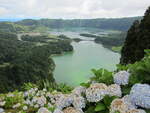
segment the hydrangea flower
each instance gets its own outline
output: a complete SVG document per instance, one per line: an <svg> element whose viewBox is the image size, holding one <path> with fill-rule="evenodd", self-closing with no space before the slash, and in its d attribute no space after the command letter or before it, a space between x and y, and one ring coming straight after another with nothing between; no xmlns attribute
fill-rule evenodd
<svg viewBox="0 0 150 113"><path fill-rule="evenodd" d="M136 106L133 104L132 105L131 99L129 95L127 95L122 98L122 99L124 102L128 107L128 109L136 109L138 107Z"/></svg>
<svg viewBox="0 0 150 113"><path fill-rule="evenodd" d="M120 86L116 84L111 84L113 85L108 86L108 95L111 96L116 96L121 97L122 94Z"/></svg>
<svg viewBox="0 0 150 113"><path fill-rule="evenodd" d="M38 88L31 88L31 89L25 92L24 93L24 97L32 97L36 95L38 90Z"/></svg>
<svg viewBox="0 0 150 113"><path fill-rule="evenodd" d="M4 113L4 109L2 108L0 108L0 113Z"/></svg>
<svg viewBox="0 0 150 113"><path fill-rule="evenodd" d="M2 101L2 103L0 100L0 106L3 107L6 103L6 101Z"/></svg>
<svg viewBox="0 0 150 113"><path fill-rule="evenodd" d="M27 98L24 102L24 104L30 105L31 103L32 102L28 99Z"/></svg>
<svg viewBox="0 0 150 113"><path fill-rule="evenodd" d="M45 105L47 101L45 97L43 96L39 97L37 99L37 104L42 107L43 106Z"/></svg>
<svg viewBox="0 0 150 113"><path fill-rule="evenodd" d="M36 104L35 103L34 108L39 108L39 106L40 105ZM31 105L30 104L30 106L31 106Z"/></svg>
<svg viewBox="0 0 150 113"><path fill-rule="evenodd" d="M47 102L46 98L44 97L46 96L36 97L37 96L33 97L32 101L30 102L33 104L37 104L41 107L45 105Z"/></svg>
<svg viewBox="0 0 150 113"><path fill-rule="evenodd" d="M74 95L73 98L73 104L72 102L73 106L77 109L80 109L85 108L86 104L85 106L85 100L82 96L78 96Z"/></svg>
<svg viewBox="0 0 150 113"><path fill-rule="evenodd" d="M114 99L111 104L110 109L110 113L116 113L116 111L120 112L121 113L126 113L128 110L128 105L121 99Z"/></svg>
<svg viewBox="0 0 150 113"><path fill-rule="evenodd" d="M8 92L7 97L13 97L16 96L12 93L9 93Z"/></svg>
<svg viewBox="0 0 150 113"><path fill-rule="evenodd" d="M43 107L39 109L37 113L53 113L51 112L47 109L47 108Z"/></svg>
<svg viewBox="0 0 150 113"><path fill-rule="evenodd" d="M85 93L86 89L85 87L79 86L80 87L76 87L72 92L73 94L80 95L83 93Z"/></svg>
<svg viewBox="0 0 150 113"><path fill-rule="evenodd" d="M65 113L63 111L57 108L56 108L53 113Z"/></svg>
<svg viewBox="0 0 150 113"><path fill-rule="evenodd" d="M18 103L12 106L14 107L11 108L15 108L13 109L20 107L21 105L22 104Z"/></svg>
<svg viewBox="0 0 150 113"><path fill-rule="evenodd" d="M52 103L56 103L56 101L57 101L63 96L65 95L59 92L58 94L58 92L56 93L51 97L51 101Z"/></svg>
<svg viewBox="0 0 150 113"><path fill-rule="evenodd" d="M144 108L150 109L150 85L146 84L135 84L132 88L130 92L130 94L131 102L136 105Z"/></svg>
<svg viewBox="0 0 150 113"><path fill-rule="evenodd" d="M23 106L23 110L25 111L29 108L27 106Z"/></svg>
<svg viewBox="0 0 150 113"><path fill-rule="evenodd" d="M147 113L143 110L139 109L131 109L133 110L128 110L127 113Z"/></svg>
<svg viewBox="0 0 150 113"><path fill-rule="evenodd" d="M49 92L47 92L46 95L46 97L51 98L53 98L53 95Z"/></svg>
<svg viewBox="0 0 150 113"><path fill-rule="evenodd" d="M93 85L92 83L88 89L86 89L86 97L89 102L97 102L103 99L106 94L108 94L107 88L108 88L105 84L101 83L94 83Z"/></svg>
<svg viewBox="0 0 150 113"><path fill-rule="evenodd" d="M64 108L63 113L83 113L83 111L82 110L78 110L72 107L69 107L65 109Z"/></svg>
<svg viewBox="0 0 150 113"><path fill-rule="evenodd" d="M49 103L47 104L49 108L54 107L51 103Z"/></svg>
<svg viewBox="0 0 150 113"><path fill-rule="evenodd" d="M65 94L61 96L56 102L56 107L60 109L62 109L69 106L73 103L73 97L72 99L71 95L70 95Z"/></svg>
<svg viewBox="0 0 150 113"><path fill-rule="evenodd" d="M121 71L117 73L113 76L114 80L114 83L120 85L127 85L129 80L130 74L129 72L125 71Z"/></svg>
<svg viewBox="0 0 150 113"><path fill-rule="evenodd" d="M144 110L138 109L137 110L137 106L136 106L131 103L130 97L131 96L127 95L125 96L121 99L116 99L112 101L110 108L110 113L116 113L116 111L117 111L121 113L146 113Z"/></svg>

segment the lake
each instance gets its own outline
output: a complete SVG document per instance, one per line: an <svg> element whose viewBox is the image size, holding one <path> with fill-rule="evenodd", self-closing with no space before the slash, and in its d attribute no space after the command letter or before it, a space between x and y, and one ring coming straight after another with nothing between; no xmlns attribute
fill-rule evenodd
<svg viewBox="0 0 150 113"><path fill-rule="evenodd" d="M105 68L112 71L116 69L115 65L119 63L120 55L120 54L113 52L108 49L103 47L101 44L97 44L93 41L83 41L79 42L72 42L72 46L74 47L74 51L69 53L64 53L66 54L54 56L52 57L56 65L56 67L54 71L54 78L55 78L57 83L64 83L68 84L72 86L76 86L83 82L86 82L93 75L91 71L91 69L96 68L94 69ZM88 38L80 36L79 33L75 32L53 32L53 34L57 34L58 35L63 34L71 38L92 39L93 38Z"/></svg>

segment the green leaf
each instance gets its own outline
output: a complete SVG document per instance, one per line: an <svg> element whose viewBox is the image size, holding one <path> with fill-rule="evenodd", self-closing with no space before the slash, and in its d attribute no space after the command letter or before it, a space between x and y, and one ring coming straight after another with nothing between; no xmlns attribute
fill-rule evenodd
<svg viewBox="0 0 150 113"><path fill-rule="evenodd" d="M118 111L114 112L117 113L121 113Z"/></svg>
<svg viewBox="0 0 150 113"><path fill-rule="evenodd" d="M105 105L108 107L106 108L109 108L113 100L117 98L116 96L111 96L113 97L107 96L105 96L103 100Z"/></svg>
<svg viewBox="0 0 150 113"><path fill-rule="evenodd" d="M80 85L87 88L90 87L90 83L81 83Z"/></svg>
<svg viewBox="0 0 150 113"><path fill-rule="evenodd" d="M94 109L96 108L94 106L90 106L85 112L86 113L95 113Z"/></svg>
<svg viewBox="0 0 150 113"><path fill-rule="evenodd" d="M106 109L106 106L102 103L98 103L95 108L95 111L102 111Z"/></svg>

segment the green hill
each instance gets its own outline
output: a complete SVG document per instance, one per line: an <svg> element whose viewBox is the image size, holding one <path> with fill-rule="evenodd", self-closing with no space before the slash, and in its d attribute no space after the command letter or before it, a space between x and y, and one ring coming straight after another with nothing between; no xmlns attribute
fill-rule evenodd
<svg viewBox="0 0 150 113"><path fill-rule="evenodd" d="M35 27L36 26L45 26L45 27L58 29L63 28L82 27L94 28L103 29L121 30L124 31L128 30L128 29L132 24L135 20L140 20L143 18L141 17L130 17L128 18L111 18L105 19L107 18L90 19L73 19L71 20L67 19L69 20L57 19L41 19L39 20L27 19L20 21L16 22L16 24L22 25Z"/></svg>

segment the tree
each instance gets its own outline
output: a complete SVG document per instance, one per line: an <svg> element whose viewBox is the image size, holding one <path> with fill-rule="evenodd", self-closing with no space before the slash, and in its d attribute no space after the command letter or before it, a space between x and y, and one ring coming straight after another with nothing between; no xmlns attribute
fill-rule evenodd
<svg viewBox="0 0 150 113"><path fill-rule="evenodd" d="M135 21L129 30L121 53L121 59L120 63L122 64L126 64L133 63L142 59L143 58L145 53L144 52L145 49L150 49L150 7L149 7L146 12L143 19L142 18L141 22L137 21Z"/></svg>

